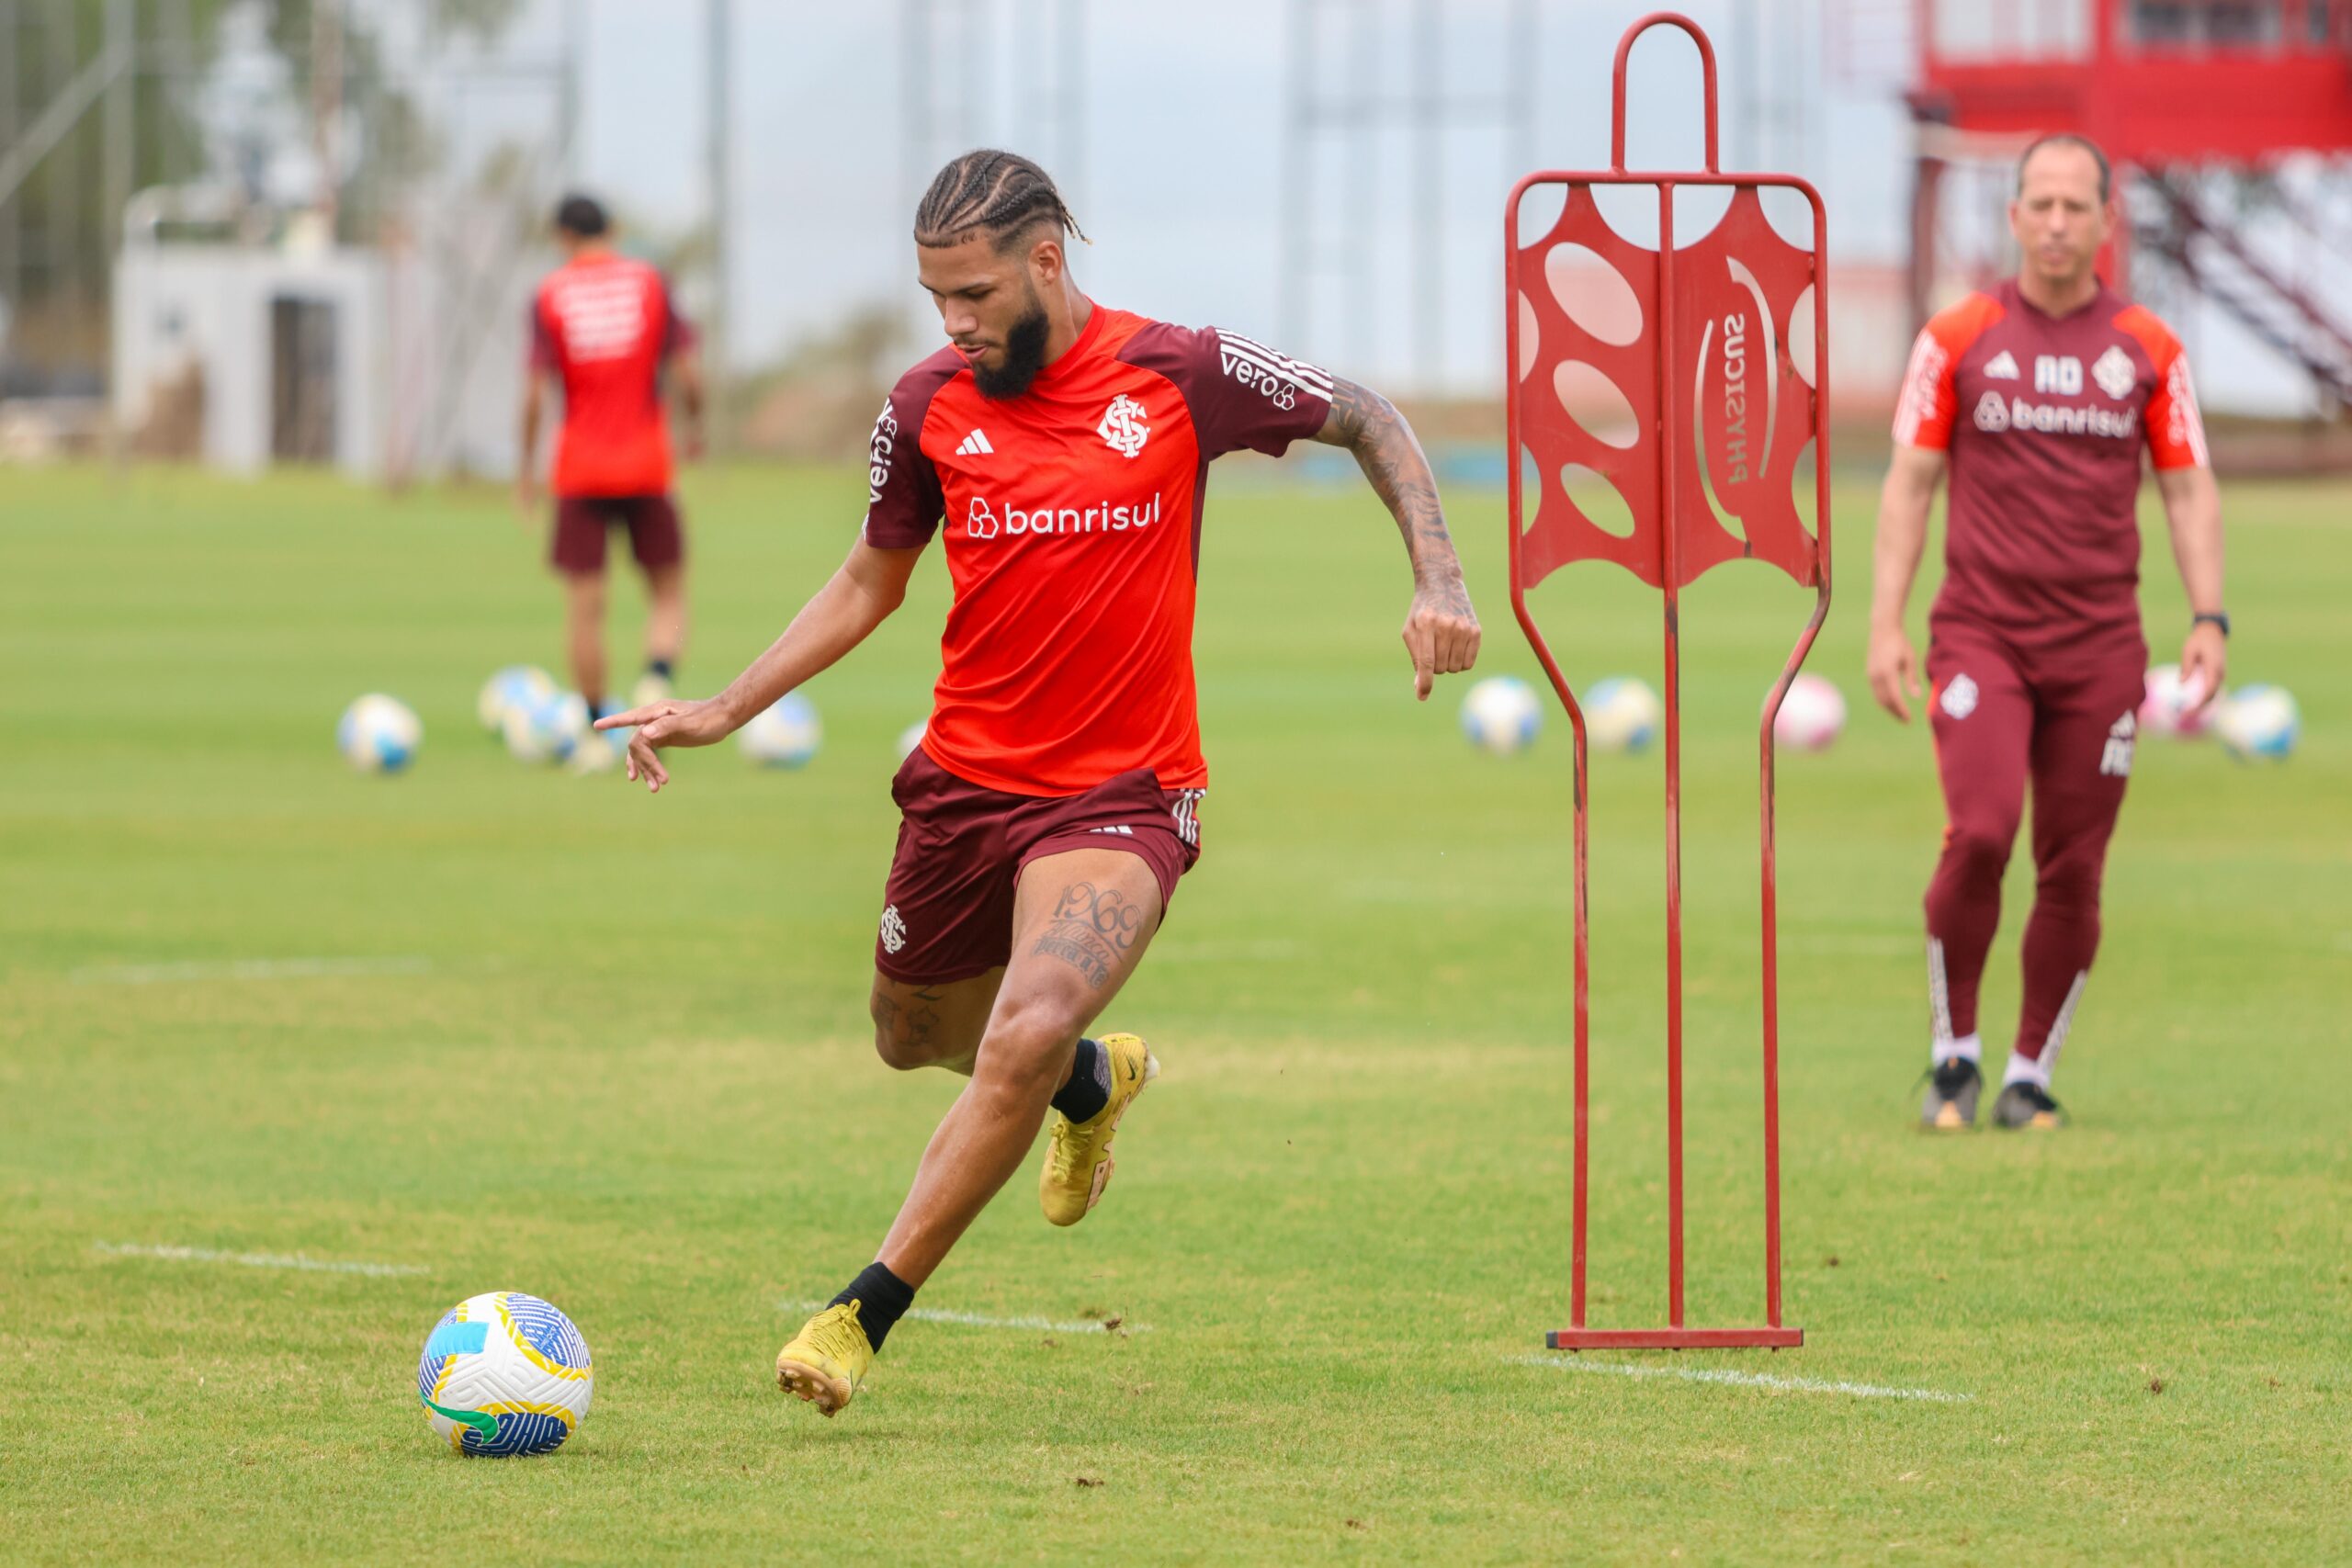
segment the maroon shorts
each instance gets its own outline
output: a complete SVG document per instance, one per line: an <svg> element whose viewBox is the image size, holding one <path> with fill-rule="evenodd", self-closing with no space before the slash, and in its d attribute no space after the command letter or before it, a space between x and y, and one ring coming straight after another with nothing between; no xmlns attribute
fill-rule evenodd
<svg viewBox="0 0 2352 1568"><path fill-rule="evenodd" d="M684 557L683 531L675 506L669 495L617 496L566 496L558 498L551 549L552 565L565 574L595 574L605 570L607 532L612 526L627 526L633 554L640 568L650 570L677 564Z"/></svg>
<svg viewBox="0 0 2352 1568"><path fill-rule="evenodd" d="M874 959L883 975L907 984L942 984L967 979L1010 962L1016 885L1027 863L1042 856L1082 849L1110 848L1134 852L1148 864L1167 902L1180 878L1199 859L1197 806L1204 791L1163 789L1152 769L1130 770L1075 796L1037 797L1004 793L975 785L947 772L918 746L893 780L892 795L903 812Z"/></svg>

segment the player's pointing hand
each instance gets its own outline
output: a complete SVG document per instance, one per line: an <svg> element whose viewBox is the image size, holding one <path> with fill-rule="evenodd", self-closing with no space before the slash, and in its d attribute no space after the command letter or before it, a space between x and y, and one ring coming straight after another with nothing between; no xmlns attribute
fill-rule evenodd
<svg viewBox="0 0 2352 1568"><path fill-rule="evenodd" d="M594 728L599 730L632 728L627 758L627 778L645 781L650 793L658 793L670 778L655 754L662 748L706 746L720 740L734 728L717 701L664 700L597 719Z"/></svg>
<svg viewBox="0 0 2352 1568"><path fill-rule="evenodd" d="M1464 586L1457 577L1450 581L1421 585L1416 592L1402 635L1414 667L1414 682L1417 700L1426 701L1431 694L1435 675L1465 672L1474 667L1483 635Z"/></svg>

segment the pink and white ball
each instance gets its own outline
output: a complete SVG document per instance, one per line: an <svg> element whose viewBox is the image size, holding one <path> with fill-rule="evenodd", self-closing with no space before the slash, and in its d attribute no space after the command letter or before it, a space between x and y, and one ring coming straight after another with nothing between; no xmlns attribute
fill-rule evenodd
<svg viewBox="0 0 2352 1568"><path fill-rule="evenodd" d="M1774 736L1779 745L1812 752L1826 750L1840 736L1849 713L1843 694L1833 682L1816 674L1802 673L1793 680L1772 722Z"/></svg>
<svg viewBox="0 0 2352 1568"><path fill-rule="evenodd" d="M2142 733L2186 738L2200 735L2210 728L2215 707L2203 705L2207 691L2203 678L2185 682L2178 665L2168 663L2151 668L2145 675L2143 698L2137 714Z"/></svg>

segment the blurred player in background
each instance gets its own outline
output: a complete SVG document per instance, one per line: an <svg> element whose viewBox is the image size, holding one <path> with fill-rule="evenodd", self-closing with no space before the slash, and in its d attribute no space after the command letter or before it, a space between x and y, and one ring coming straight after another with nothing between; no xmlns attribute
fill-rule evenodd
<svg viewBox="0 0 2352 1568"><path fill-rule="evenodd" d="M650 592L643 672L631 696L639 705L669 695L684 642L686 618L684 536L673 489L673 457L663 403L662 371L671 369L680 390L689 457L702 453L705 394L691 327L678 313L660 271L614 250L608 216L594 198L575 194L560 203L554 226L568 259L540 285L532 307L530 358L521 414L523 462L517 482L517 504L528 518L538 509L536 467L547 382L560 380L563 409L550 475L555 502L550 557L566 587L567 649L573 682L594 717L610 712L604 638L607 533L624 527Z"/></svg>
<svg viewBox="0 0 2352 1568"><path fill-rule="evenodd" d="M2055 134L2026 150L2008 215L2022 261L2018 277L1939 313L1917 339L1894 419L1895 447L1879 513L1868 671L1874 696L1903 722L1918 694L1918 667L1903 623L1936 484L1950 468L1945 580L1929 616L1928 712L1949 818L1943 849L1925 900L1933 1049L1923 1125L1955 1129L1973 1123L1982 1080L1976 998L2000 910L2001 885L2031 778L2036 897L2022 944L2023 1006L1994 1116L2007 1129L2059 1125L2051 1078L2099 943L2102 865L2132 767L2147 654L2137 598L2142 451L2150 455L2192 615L2179 660L2184 682L2207 703L2221 690L2226 664L2221 509L2188 364L2177 338L2154 314L2110 293L2093 269L2119 216L2106 156L2084 138Z"/></svg>
<svg viewBox="0 0 2352 1568"><path fill-rule="evenodd" d="M939 1066L971 1078L935 1132L879 1254L779 1354L778 1382L831 1416L851 1399L887 1335L962 1234L1025 1158L1049 1110L1053 1126L1038 1191L1048 1222L1075 1224L1102 1196L1119 1120L1159 1067L1140 1036L1088 1032L1141 962L1180 877L1198 858L1204 785L1191 647L1207 464L1244 447L1274 456L1303 437L1350 449L1402 533L1415 581L1403 636L1423 700L1437 675L1470 669L1480 636L1428 465L1408 424L1381 396L1232 333L1175 326L1095 304L1075 284L1063 247L1077 228L1047 175L1028 159L981 150L940 172L915 215L918 271L952 341L898 381L871 436L868 513L846 562L763 656L715 700L653 704L605 721L635 727L629 773L657 789L666 781L658 749L712 744L839 660L899 606L920 555L941 527L953 591L932 718L892 786L902 818L878 931L870 1001L878 1054L891 1067ZM798 1114L821 1136L829 1120L820 1088Z"/></svg>

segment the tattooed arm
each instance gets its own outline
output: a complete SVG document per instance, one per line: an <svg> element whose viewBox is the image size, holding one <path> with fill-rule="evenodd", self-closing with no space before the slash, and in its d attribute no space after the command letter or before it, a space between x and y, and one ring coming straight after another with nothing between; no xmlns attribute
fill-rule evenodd
<svg viewBox="0 0 2352 1568"><path fill-rule="evenodd" d="M1382 395L1342 378L1335 378L1330 414L1315 440L1351 450L1375 492L1396 519L1414 570L1416 588L1402 636L1414 664L1416 697L1427 700L1436 674L1465 671L1474 665L1482 635L1445 523L1433 476L1416 437L1400 413Z"/></svg>

